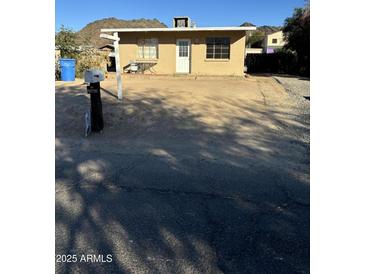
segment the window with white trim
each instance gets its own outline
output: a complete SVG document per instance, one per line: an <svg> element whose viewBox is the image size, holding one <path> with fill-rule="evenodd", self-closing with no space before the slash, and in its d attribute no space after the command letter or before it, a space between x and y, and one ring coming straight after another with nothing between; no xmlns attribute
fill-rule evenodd
<svg viewBox="0 0 365 274"><path fill-rule="evenodd" d="M158 39L154 38L150 38L152 39L139 39L138 42L138 58L145 59L157 59L158 57Z"/></svg>
<svg viewBox="0 0 365 274"><path fill-rule="evenodd" d="M206 58L209 59L229 59L230 57L230 38L224 37L209 37L211 38L206 38Z"/></svg>

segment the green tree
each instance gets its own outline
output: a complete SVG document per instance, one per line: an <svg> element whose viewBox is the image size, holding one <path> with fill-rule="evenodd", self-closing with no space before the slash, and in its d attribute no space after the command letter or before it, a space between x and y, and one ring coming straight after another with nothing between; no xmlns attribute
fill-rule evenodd
<svg viewBox="0 0 365 274"><path fill-rule="evenodd" d="M62 58L75 58L77 55L79 46L77 34L71 29L67 28L62 25L59 32L56 33L55 38L55 44L56 48L60 50L60 54Z"/></svg>
<svg viewBox="0 0 365 274"><path fill-rule="evenodd" d="M71 29L66 28L62 25L59 32L55 35L55 42L56 48L60 50L60 58L71 58L76 59L76 77L82 78L85 70L90 69L96 69L105 70L107 64L111 64L109 62L108 52L101 51L94 47L89 45L89 39L81 37ZM60 79L60 70L58 56L56 56L55 60L55 64L56 80Z"/></svg>
<svg viewBox="0 0 365 274"><path fill-rule="evenodd" d="M285 48L296 52L298 57L298 61L300 68L300 72L305 75L309 77L310 67L310 12L309 5L303 8L299 8L295 9L292 17L286 18L283 29L284 36L286 43Z"/></svg>

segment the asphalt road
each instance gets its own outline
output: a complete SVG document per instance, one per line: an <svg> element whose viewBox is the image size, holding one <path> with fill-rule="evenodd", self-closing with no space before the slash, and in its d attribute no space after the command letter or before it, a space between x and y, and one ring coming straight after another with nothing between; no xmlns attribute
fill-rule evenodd
<svg viewBox="0 0 365 274"><path fill-rule="evenodd" d="M78 116L89 103L83 86L59 85L56 89L56 255L72 255L59 258L71 262L56 262L56 273L289 273L309 273L309 144L291 132L299 128L306 128L310 125L301 122L290 109L296 107L274 80L259 78L241 84L236 81L217 83L211 81L206 93L187 102L192 107L176 101L176 95L169 101L168 91L158 95L162 102L154 98L128 96L122 106L115 103L115 99L104 93L103 108L105 112L106 128L102 134L94 134L86 139L82 138L82 119L76 122ZM147 82L140 81L133 84L133 89L142 90L143 85L154 86L159 91L158 85L170 85L173 91L183 93L186 82ZM216 109L206 109L208 118L202 113L194 112L194 105L208 98ZM229 95L214 92L214 86L231 86ZM202 82L190 82L192 90L204 87ZM219 113L217 120L226 123L211 122L214 113ZM120 116L115 114L119 106L125 112ZM143 112L140 118L135 111ZM194 94L187 90L189 97Z"/></svg>

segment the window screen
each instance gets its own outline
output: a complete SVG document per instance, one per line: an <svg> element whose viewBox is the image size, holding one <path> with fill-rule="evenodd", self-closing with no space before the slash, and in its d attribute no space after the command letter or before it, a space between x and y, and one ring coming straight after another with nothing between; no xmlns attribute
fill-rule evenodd
<svg viewBox="0 0 365 274"><path fill-rule="evenodd" d="M147 59L154 59L158 58L158 39L153 38L151 39L139 39L138 42L138 58Z"/></svg>
<svg viewBox="0 0 365 274"><path fill-rule="evenodd" d="M206 41L207 50L206 51L206 58L209 59L229 59L230 57L230 38L207 38Z"/></svg>

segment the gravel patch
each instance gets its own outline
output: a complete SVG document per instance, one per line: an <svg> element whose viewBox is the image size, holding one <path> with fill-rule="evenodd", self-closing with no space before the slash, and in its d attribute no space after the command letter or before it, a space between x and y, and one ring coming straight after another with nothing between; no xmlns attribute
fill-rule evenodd
<svg viewBox="0 0 365 274"><path fill-rule="evenodd" d="M309 79L305 79L300 77L288 76L273 76L273 78L283 86L294 103L295 107L292 108L292 112L295 116L297 121L306 126L299 130L295 128L295 133L293 130L291 133L297 136L301 140L309 145L310 139L310 87L310 83Z"/></svg>

